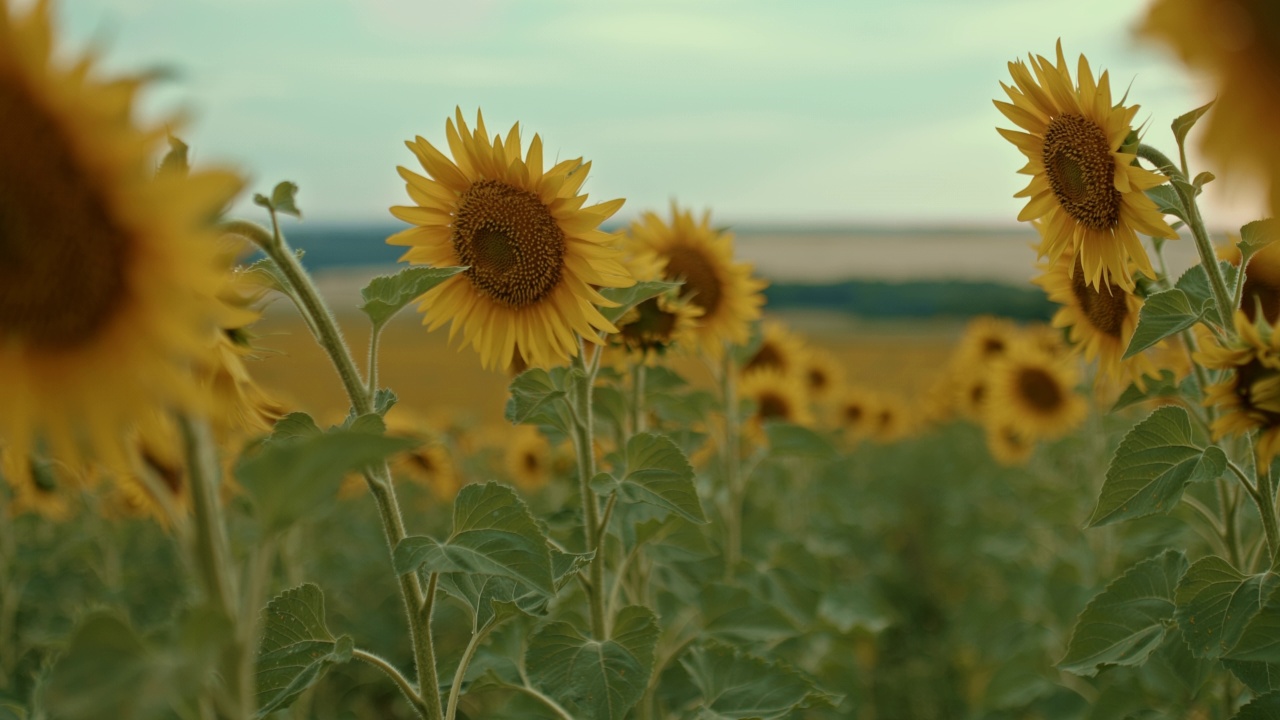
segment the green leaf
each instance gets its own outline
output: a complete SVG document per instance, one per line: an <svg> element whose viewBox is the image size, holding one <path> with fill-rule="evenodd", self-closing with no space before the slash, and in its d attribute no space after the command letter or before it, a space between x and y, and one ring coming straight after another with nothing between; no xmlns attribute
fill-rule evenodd
<svg viewBox="0 0 1280 720"><path fill-rule="evenodd" d="M443 544L426 536L412 536L401 541L394 550L393 561L397 573L404 574L423 568L430 572L457 572L506 577L549 596L555 593L551 560L548 542L524 503L510 487L491 482L464 486L454 502L453 532Z"/></svg>
<svg viewBox="0 0 1280 720"><path fill-rule="evenodd" d="M25 709L20 706L6 702L0 702L0 720L28 720L28 716Z"/></svg>
<svg viewBox="0 0 1280 720"><path fill-rule="evenodd" d="M1176 396L1180 394L1180 385L1172 371L1167 369L1161 369L1159 378L1153 378L1149 376L1145 378L1145 389L1140 388L1136 383L1131 383L1121 394L1109 411L1113 413L1130 406L1152 399Z"/></svg>
<svg viewBox="0 0 1280 720"><path fill-rule="evenodd" d="M603 642L585 637L571 624L564 622L550 623L536 632L530 640L525 659L532 681L545 692L574 713L574 717L586 720L624 718L643 695L653 668L653 655L659 631L654 613L643 606L628 606L619 612L611 638Z"/></svg>
<svg viewBox="0 0 1280 720"><path fill-rule="evenodd" d="M1246 265L1249 259L1258 252L1280 237L1280 220L1273 218L1269 218L1247 223L1241 229L1241 239L1237 246L1242 254L1242 265Z"/></svg>
<svg viewBox="0 0 1280 720"><path fill-rule="evenodd" d="M1223 659L1222 663L1227 669L1256 694L1262 694L1272 690L1280 690L1280 665L1261 662L1251 662Z"/></svg>
<svg viewBox="0 0 1280 720"><path fill-rule="evenodd" d="M172 135L168 135L169 150L163 158L157 171L157 175L174 175L178 177L186 177L189 172L189 146L180 139Z"/></svg>
<svg viewBox="0 0 1280 720"><path fill-rule="evenodd" d="M570 431L572 425L567 410L562 401L567 396L567 372L560 367L549 371L539 368L533 368L522 373L511 382L509 389L510 395L505 408L504 417L513 424L539 424L550 425L566 433Z"/></svg>
<svg viewBox="0 0 1280 720"><path fill-rule="evenodd" d="M258 705L257 717L262 718L274 711L289 706L296 697L313 684L331 665L349 661L353 649L351 639L345 636L335 639L326 626L324 595L318 586L309 583L285 591L274 598L263 612L263 632L255 663L256 698Z"/></svg>
<svg viewBox="0 0 1280 720"><path fill-rule="evenodd" d="M1209 316L1210 320L1223 326L1230 318L1222 319L1218 317L1216 302L1205 267L1201 264L1197 264L1185 272L1178 280L1175 287L1183 291L1187 296L1189 303L1192 307L1206 307L1210 309ZM1224 261L1219 261L1220 271L1228 288L1233 288L1238 272L1236 267Z"/></svg>
<svg viewBox="0 0 1280 720"><path fill-rule="evenodd" d="M1201 318L1202 310L1191 305L1188 297L1184 291L1176 288L1152 294L1144 304L1141 310L1138 324L1124 357L1131 357L1166 338L1191 327Z"/></svg>
<svg viewBox="0 0 1280 720"><path fill-rule="evenodd" d="M774 456L800 456L823 460L831 460L837 455L831 443L813 430L789 423L770 422L765 425L765 430L768 440L770 454Z"/></svg>
<svg viewBox="0 0 1280 720"><path fill-rule="evenodd" d="M746 589L717 582L703 584L698 594L703 616L703 629L710 637L735 642L775 642L779 639L796 635L797 630L794 624L774 603L759 599Z"/></svg>
<svg viewBox="0 0 1280 720"><path fill-rule="evenodd" d="M245 273L253 273L258 281L271 289L290 297L294 296L287 279L275 261L269 257L264 257L247 266L244 270ZM303 250L295 250L295 256L300 259L303 255Z"/></svg>
<svg viewBox="0 0 1280 720"><path fill-rule="evenodd" d="M1268 660L1267 646L1275 640L1256 628L1244 644L1244 652L1238 656L1234 650L1263 608L1263 604L1280 584L1280 576L1268 573L1246 577L1221 558L1211 555L1193 563L1181 580L1175 594L1177 609L1175 616L1195 656L1213 658L1228 657L1241 660Z"/></svg>
<svg viewBox="0 0 1280 720"><path fill-rule="evenodd" d="M611 476L607 476L613 483L593 481L593 486L599 484L602 489L610 489L613 484L623 501L645 503L666 509L694 522L701 523L707 522L693 482L694 472L683 452L669 437L650 433L639 433L628 440L625 453L625 469L620 479L614 480Z"/></svg>
<svg viewBox="0 0 1280 720"><path fill-rule="evenodd" d="M1064 658L1058 663L1058 667L1078 675L1094 676L1103 665L1120 665L1141 666L1164 639L1167 624L1172 620L1175 612L1174 595L1178 582L1187 569L1189 563L1181 551L1167 550L1161 554L1138 563L1091 600L1077 620Z"/></svg>
<svg viewBox="0 0 1280 720"><path fill-rule="evenodd" d="M1242 707L1232 720L1280 720L1280 691L1274 691L1256 697L1246 705Z"/></svg>
<svg viewBox="0 0 1280 720"><path fill-rule="evenodd" d="M77 626L71 637L68 648L52 668L45 690L45 707L52 717L68 720L96 720L103 718L149 717L154 708L155 698L150 696L155 688L147 688L147 677L150 671L150 656L139 637L123 620L107 612L99 611L87 615Z"/></svg>
<svg viewBox="0 0 1280 720"><path fill-rule="evenodd" d="M749 719L770 720L787 717L796 710L818 707L836 707L842 699L818 689L813 682L784 663L766 660L714 641L709 641L691 648L681 658L681 662L700 691L702 700L700 717L710 720L742 720Z"/></svg>
<svg viewBox="0 0 1280 720"><path fill-rule="evenodd" d="M1144 192L1154 202L1161 213L1175 216L1187 223L1187 213L1176 190L1167 184L1163 184L1149 189Z"/></svg>
<svg viewBox="0 0 1280 720"><path fill-rule="evenodd" d="M1211 108L1214 103L1212 101L1200 107L1186 113L1176 118L1172 121L1171 128L1176 141L1180 150L1183 148L1187 134L1201 117Z"/></svg>
<svg viewBox="0 0 1280 720"><path fill-rule="evenodd" d="M272 430L272 440L284 440L311 437L324 434L311 416L303 412L292 412L278 420Z"/></svg>
<svg viewBox="0 0 1280 720"><path fill-rule="evenodd" d="M383 388L376 391L373 400L374 413L380 416L385 416L388 411L398 402L398 397L390 388Z"/></svg>
<svg viewBox="0 0 1280 720"><path fill-rule="evenodd" d="M271 204L275 211L301 218L301 213L295 202L295 196L298 191L298 187L294 182L284 181L277 184L272 191Z"/></svg>
<svg viewBox="0 0 1280 720"><path fill-rule="evenodd" d="M1217 178L1212 172L1204 171L1197 174L1193 179L1192 185L1198 190L1199 190L1212 181Z"/></svg>
<svg viewBox="0 0 1280 720"><path fill-rule="evenodd" d="M367 423L347 429L337 428L317 435L303 421L296 419L285 425L285 432L274 435L254 452L242 457L235 470L235 475L253 501L258 519L265 531L279 532L313 513L334 497L343 477L417 445L416 440L387 437L377 433L360 431Z"/></svg>
<svg viewBox="0 0 1280 720"><path fill-rule="evenodd" d="M638 304L672 290L679 288L684 283L678 282L650 281L640 281L627 288L602 288L598 291L608 300L618 303L617 307L599 307L600 312L611 323L615 322Z"/></svg>
<svg viewBox="0 0 1280 720"><path fill-rule="evenodd" d="M1169 511L1177 505L1187 484L1215 480L1226 470L1227 458L1218 446L1202 447L1193 437L1190 417L1182 407L1167 406L1158 409L1128 433L1113 456L1096 506L1087 524L1092 527Z"/></svg>
<svg viewBox="0 0 1280 720"><path fill-rule="evenodd" d="M406 267L394 275L374 277L361 292L363 303L358 308L369 317L375 328L380 328L404 307L435 287L466 269L462 267L431 268L427 267Z"/></svg>

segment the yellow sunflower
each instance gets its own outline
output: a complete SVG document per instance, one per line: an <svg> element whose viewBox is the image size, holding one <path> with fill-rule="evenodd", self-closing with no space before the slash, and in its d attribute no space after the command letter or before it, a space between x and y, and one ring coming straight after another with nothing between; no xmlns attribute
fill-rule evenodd
<svg viewBox="0 0 1280 720"><path fill-rule="evenodd" d="M879 400L876 394L865 388L858 386L853 386L844 391L837 406L836 415L836 424L852 439L869 436L873 427L874 419L879 409Z"/></svg>
<svg viewBox="0 0 1280 720"><path fill-rule="evenodd" d="M1269 186L1272 212L1280 215L1280 138L1275 131L1275 119L1280 112L1280 6L1273 0L1159 0L1151 5L1140 32L1170 46L1188 66L1207 73L1216 81L1216 101L1207 119L1207 127L1203 136L1203 147L1212 156L1229 165L1237 165L1261 172Z"/></svg>
<svg viewBox="0 0 1280 720"><path fill-rule="evenodd" d="M1125 360L1124 355L1135 331L1143 299L1113 283L1106 283L1101 288L1087 285L1078 259L1074 252L1067 250L1055 262L1039 264L1042 274L1032 281L1043 288L1050 300L1060 305L1052 320L1053 327L1067 329L1070 341L1080 350L1088 363L1097 360L1102 378L1113 384L1136 382L1142 385L1144 376L1160 374L1147 354L1141 353Z"/></svg>
<svg viewBox="0 0 1280 720"><path fill-rule="evenodd" d="M630 226L630 234L638 244L657 255L664 263L663 274L666 279L684 281L679 294L703 311L695 333L700 349L711 357L720 357L726 342L740 345L750 340L750 322L759 318L764 299L760 292L767 284L753 276L750 263L733 263L732 234L711 228L709 211L696 221L689 210L682 211L673 203L670 225L652 212L647 212Z"/></svg>
<svg viewBox="0 0 1280 720"><path fill-rule="evenodd" d="M1256 429L1259 433L1256 449L1260 463L1266 467L1280 451L1280 336L1265 322L1253 322L1241 311L1237 311L1234 320L1237 338L1220 343L1211 337L1201 346L1202 350L1195 355L1195 360L1207 368L1228 371L1225 379L1207 388L1205 404L1217 407L1219 413L1212 426L1213 436L1217 440L1227 435L1240 435Z"/></svg>
<svg viewBox="0 0 1280 720"><path fill-rule="evenodd" d="M797 376L787 376L773 368L763 368L744 376L739 389L741 398L752 401L755 408L745 425L746 432L757 442L765 442L764 423L769 422L784 422L802 425L812 425L813 419L802 380Z"/></svg>
<svg viewBox="0 0 1280 720"><path fill-rule="evenodd" d="M696 339L695 332L704 311L688 297L682 297L678 291L671 291L640 303L617 320L618 333L609 337L612 343L640 356L650 362L673 346L679 348L692 347ZM653 253L633 245L633 252L624 263L637 281L650 281L662 279L663 262Z"/></svg>
<svg viewBox="0 0 1280 720"><path fill-rule="evenodd" d="M902 439L910 434L912 425L906 404L900 397L888 395L882 395L875 404L874 411L869 419L869 430L871 439L878 443L891 443Z"/></svg>
<svg viewBox="0 0 1280 720"><path fill-rule="evenodd" d="M462 482L444 435L436 424L414 413L404 406L396 406L385 417L388 435L417 439L421 445L391 458L390 469L395 477L407 479L429 489L440 502L451 502L461 488Z"/></svg>
<svg viewBox="0 0 1280 720"><path fill-rule="evenodd" d="M1087 402L1074 391L1079 378L1073 359L1056 359L1027 344L1014 345L1007 357L992 365L988 381L985 405L985 419L988 426L997 428L1014 427L1028 440L1060 437L1079 425L1087 412Z"/></svg>
<svg viewBox="0 0 1280 720"><path fill-rule="evenodd" d="M544 172L542 139L536 134L523 157L518 123L506 135L490 138L479 113L473 134L457 109L456 119L445 122L452 161L422 137L407 143L430 178L398 167L414 206L392 206L391 214L415 226L390 236L388 244L410 246L401 260L438 267L466 265L469 269L437 286L422 297L419 306L431 331L450 321L450 340L461 330L464 343L477 349L486 368L506 368L518 352L532 366L561 365L578 353L578 336L595 343L600 331L617 332L595 306L610 306L597 287L628 287L635 282L619 261L618 235L597 229L624 204L620 199L584 207L587 196L579 193L591 166L580 159L562 161Z"/></svg>
<svg viewBox="0 0 1280 720"><path fill-rule="evenodd" d="M792 332L783 324L777 321L767 321L763 323L761 342L755 353L743 364L743 373L747 374L765 369L772 369L784 375L802 375L807 359L807 351L804 340Z"/></svg>
<svg viewBox="0 0 1280 720"><path fill-rule="evenodd" d="M1035 449L1035 443L1018 430L1017 426L1006 424L989 424L985 429L985 437L988 450L994 459L1003 466L1019 466L1025 464L1033 454Z"/></svg>
<svg viewBox="0 0 1280 720"><path fill-rule="evenodd" d="M48 3L37 3L23 16L0 0L0 167L0 331L0 441L21 458L40 445L55 459L77 464L89 456L119 469L127 466L126 431L141 416L160 408L203 412L208 400L189 368L209 357L211 332L233 314L216 296L229 270L215 240L204 225L240 189L240 179L228 172L154 174L156 152L167 136L163 127L141 128L130 122L135 98L143 83L136 79L98 79L90 57L65 64L56 60Z"/></svg>
<svg viewBox="0 0 1280 720"><path fill-rule="evenodd" d="M967 324L954 356L957 364L964 366L984 366L994 360L1003 356L1016 341L1020 333L1018 326L1008 319L991 316L977 316Z"/></svg>
<svg viewBox="0 0 1280 720"><path fill-rule="evenodd" d="M1019 173L1032 176L1028 186L1014 196L1030 198L1017 219L1024 221L1043 219L1045 237L1039 251L1054 263L1069 248L1077 252L1087 284L1100 289L1112 283L1130 291L1135 287L1131 269L1138 269L1149 277L1156 277L1137 233L1166 238L1178 237L1143 191L1164 183L1167 178L1133 165L1136 155L1121 150L1139 106L1113 105L1108 73L1104 72L1096 82L1083 54L1078 61L1077 80L1073 82L1059 41L1056 65L1043 56L1030 57L1030 69L1021 60L1008 64L1015 86L1001 85L1013 103L995 101L996 108L1026 132L998 128L999 133L1015 145L1029 160Z"/></svg>
<svg viewBox="0 0 1280 720"><path fill-rule="evenodd" d="M526 492L535 492L545 486L549 481L551 472L551 449L544 435L534 426L522 425L515 428L515 437L505 444L504 463L509 477L518 488Z"/></svg>
<svg viewBox="0 0 1280 720"><path fill-rule="evenodd" d="M833 353L825 348L809 347L800 368L809 395L816 403L823 404L833 402L839 396L845 380L843 367Z"/></svg>

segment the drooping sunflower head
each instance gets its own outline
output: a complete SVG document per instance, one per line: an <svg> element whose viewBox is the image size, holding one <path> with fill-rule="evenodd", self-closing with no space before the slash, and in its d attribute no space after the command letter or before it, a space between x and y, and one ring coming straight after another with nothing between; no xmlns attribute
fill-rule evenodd
<svg viewBox="0 0 1280 720"><path fill-rule="evenodd" d="M1024 131L997 129L1025 155L1028 162L1019 172L1032 177L1027 187L1014 196L1029 198L1018 219L1022 221L1043 220L1044 239L1039 252L1054 261L1069 248L1077 251L1087 284L1100 289L1111 283L1130 290L1135 286L1131 266L1153 278L1155 274L1137 233L1172 239L1177 236L1144 191L1166 182L1163 176L1134 166L1135 153L1121 151L1139 106L1113 105L1108 75L1105 71L1096 81L1086 59L1081 55L1074 83L1059 42L1056 63L1042 56L1031 56L1029 67L1020 60L1008 64L1015 86L1001 85L1012 103L994 101L997 108Z"/></svg>
<svg viewBox="0 0 1280 720"><path fill-rule="evenodd" d="M762 369L743 376L740 388L741 398L751 401L754 409L746 425L746 430L758 442L763 442L765 436L763 430L765 424L771 422L783 422L804 425L812 424L813 418L802 381L797 375L784 375L775 369Z"/></svg>
<svg viewBox="0 0 1280 720"><path fill-rule="evenodd" d="M1203 136L1203 147L1212 156L1229 167L1242 167L1260 173L1270 187L1272 212L1280 216L1280 139L1274 131L1275 119L1280 112L1280 5L1271 0L1158 0L1151 5L1140 32L1171 47L1187 65L1211 76L1215 82L1216 99Z"/></svg>
<svg viewBox="0 0 1280 720"><path fill-rule="evenodd" d="M760 343L755 352L743 365L743 372L747 374L766 369L774 370L784 375L803 375L808 360L808 349L804 340L792 332L781 322L773 320L763 322Z"/></svg>
<svg viewBox="0 0 1280 720"><path fill-rule="evenodd" d="M1242 310L1234 315L1236 338L1220 341L1215 337L1202 337L1203 344L1194 359L1206 368L1227 371L1223 380L1210 386L1206 392L1205 405L1217 407L1218 415L1211 426L1215 440L1228 435L1241 435L1257 429L1260 434L1256 449L1261 463L1269 463L1280 451L1280 337L1268 323L1251 321Z"/></svg>
<svg viewBox="0 0 1280 720"><path fill-rule="evenodd" d="M546 486L550 478L552 460L550 446L544 435L535 426L521 425L514 429L514 436L505 445L504 462L508 475L518 489L530 493L535 492Z"/></svg>
<svg viewBox="0 0 1280 720"><path fill-rule="evenodd" d="M1015 427L1028 440L1059 437L1073 429L1083 420L1087 410L1086 401L1074 391L1079 379L1073 359L1056 359L1029 345L1019 344L1002 360L992 365L988 382L984 424L993 427Z"/></svg>
<svg viewBox="0 0 1280 720"><path fill-rule="evenodd" d="M240 178L227 172L155 173L155 159L166 134L162 128L136 127L130 115L142 81L134 79L98 79L91 58L63 64L56 59L49 4L37 3L21 17L4 2L0 6L0 259L0 441L22 456L39 446L47 448L52 458L75 463L89 456L120 469L128 465L122 429L135 425L140 415L161 408L203 413L209 400L189 368L212 353L208 339L228 311L216 297L229 268L206 224L240 188Z"/></svg>
<svg viewBox="0 0 1280 720"><path fill-rule="evenodd" d="M696 221L690 210L681 210L673 203L670 224L651 212L644 213L640 219L632 224L629 231L635 242L661 260L664 279L684 282L678 294L703 311L695 335L700 349L712 357L719 357L725 343L744 344L750 337L750 322L759 318L764 299L760 292L765 286L764 282L752 276L752 266L747 263L734 263L731 233L711 228L709 211Z"/></svg>
<svg viewBox="0 0 1280 720"><path fill-rule="evenodd" d="M1060 305L1052 320L1053 327L1066 329L1070 340L1088 362L1098 361L1101 378L1112 384L1139 382L1147 375L1158 375L1158 371L1147 354L1138 354L1125 360L1124 355L1136 329L1139 313L1144 302L1142 298L1115 283L1105 283L1100 287L1087 284L1077 255L1068 249L1054 262L1040 264L1042 274L1032 281L1044 289L1050 300Z"/></svg>
<svg viewBox="0 0 1280 720"><path fill-rule="evenodd" d="M461 332L464 343L476 348L485 367L507 367L517 352L532 366L557 366L577 354L578 336L595 343L601 331L617 332L596 307L610 304L596 288L630 286L635 282L619 261L618 235L599 230L599 226L622 206L621 199L584 207L587 196L579 193L591 166L580 159L565 160L544 171L542 139L537 134L522 155L519 125L513 126L505 138L489 135L479 114L473 134L458 109L455 120L445 122L452 161L421 136L407 144L430 177L398 167L414 206L392 206L392 215L415 226L387 238L389 244L410 246L401 260L433 266L468 266L468 270L432 289L421 298L419 307L430 330L451 321L450 338Z"/></svg>

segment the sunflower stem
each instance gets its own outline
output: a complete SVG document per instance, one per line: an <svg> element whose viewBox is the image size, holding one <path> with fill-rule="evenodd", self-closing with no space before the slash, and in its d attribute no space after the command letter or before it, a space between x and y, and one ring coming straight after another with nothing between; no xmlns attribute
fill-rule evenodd
<svg viewBox="0 0 1280 720"><path fill-rule="evenodd" d="M725 440L723 445L727 503L725 517L727 536L725 552L726 557L725 578L731 579L741 556L741 514L742 510L739 447L739 412L736 379L737 370L731 347L725 346L721 373L721 386L725 417Z"/></svg>
<svg viewBox="0 0 1280 720"><path fill-rule="evenodd" d="M473 634L465 649L456 671L448 699L445 720L455 720L463 682L467 670L481 642L496 625L497 621L492 621L483 628Z"/></svg>
<svg viewBox="0 0 1280 720"><path fill-rule="evenodd" d="M367 392L370 398L375 398L378 388L378 363L379 343L381 331L380 327L374 326L371 330L369 345L369 354L367 372L368 376L367 387Z"/></svg>
<svg viewBox="0 0 1280 720"><path fill-rule="evenodd" d="M1170 178L1170 183L1178 197L1187 215L1187 223L1192 232L1201 262L1208 276L1218 310L1218 316L1225 325L1230 323L1234 307L1231 303L1232 295L1228 290L1209 237L1195 199L1194 192L1187 190L1190 186L1186 175L1165 155L1151 146L1139 144L1137 155L1151 163L1163 174Z"/></svg>
<svg viewBox="0 0 1280 720"><path fill-rule="evenodd" d="M585 551L595 553L589 567L590 581L587 586L592 633L594 638L599 641L607 640L604 607L604 557L596 537L602 531L599 515L598 498L589 485L595 474L593 442L592 392L594 379L594 369L599 365L593 360L589 367L585 360L583 344L579 339L579 351L573 360L575 380L573 399L575 415L574 432L574 442L579 472L579 486L584 512L584 535Z"/></svg>
<svg viewBox="0 0 1280 720"><path fill-rule="evenodd" d="M1270 464L1261 462L1261 456L1257 453L1256 438L1251 438L1251 445L1254 451L1257 494L1254 499L1258 507L1269 552L1270 568L1273 572L1280 571L1280 532L1277 528L1275 501L1275 495Z"/></svg>
<svg viewBox="0 0 1280 720"><path fill-rule="evenodd" d="M644 409L644 398L646 375L646 365L642 358L632 366L632 381L631 428L633 436L646 430L646 419Z"/></svg>
<svg viewBox="0 0 1280 720"><path fill-rule="evenodd" d="M384 659L370 652L355 648L352 652L352 657L379 669L395 683L405 697L421 714L425 714L426 709L421 699L409 681L392 665Z"/></svg>

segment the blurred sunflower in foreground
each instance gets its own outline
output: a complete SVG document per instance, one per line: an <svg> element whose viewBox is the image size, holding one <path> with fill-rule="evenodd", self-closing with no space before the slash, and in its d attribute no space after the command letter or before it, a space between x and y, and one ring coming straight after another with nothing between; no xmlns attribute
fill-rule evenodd
<svg viewBox="0 0 1280 720"><path fill-rule="evenodd" d="M689 210L682 211L673 204L670 224L649 211L631 225L630 233L639 246L656 255L663 265L663 278L684 283L678 294L703 312L693 333L700 349L710 357L721 357L725 343L743 345L750 339L750 323L759 318L764 299L760 292L766 286L763 281L753 277L751 264L733 262L732 234L711 228L709 212L696 221Z"/></svg>
<svg viewBox="0 0 1280 720"><path fill-rule="evenodd" d="M464 266L470 268L423 295L418 305L431 331L450 321L450 339L461 330L464 345L475 347L485 368L506 368L518 356L530 366L556 366L578 354L578 336L595 343L600 331L618 331L595 307L611 305L596 288L629 287L635 282L619 261L618 236L597 229L623 205L622 198L584 207L587 196L578 193L592 165L580 158L562 161L544 172L542 139L536 134L523 156L518 123L506 135L490 137L479 112L474 133L469 129L458 108L455 120L445 122L452 161L421 136L407 144L430 177L424 177L402 167L397 168L415 205L391 207L392 215L415 226L388 237L388 244L410 246L400 260L437 267Z"/></svg>
<svg viewBox="0 0 1280 720"><path fill-rule="evenodd" d="M1188 66L1205 72L1215 79L1216 97L1203 138L1203 149L1229 166L1239 165L1261 173L1268 183L1272 213L1280 214L1280 135L1275 130L1276 118L1280 113L1280 4L1273 0L1159 0L1152 5L1139 32L1169 45Z"/></svg>
<svg viewBox="0 0 1280 720"><path fill-rule="evenodd" d="M0 243L0 442L17 458L37 452L74 465L93 457L115 468L128 467L125 431L148 413L173 411L204 412L209 406L208 394L190 368L209 361L215 328L235 324L235 311L218 299L229 265L205 225L242 186L237 175L219 171L155 174L156 151L166 138L163 127L137 127L130 117L142 80L134 78L99 78L90 56L66 64L56 61L49 3L39 2L21 16L0 0ZM25 475L30 463L15 462L9 471Z"/></svg>
<svg viewBox="0 0 1280 720"><path fill-rule="evenodd" d="M1031 56L1030 68L1020 60L1008 64L1015 86L1000 84L1012 102L995 101L996 108L1025 132L998 128L998 132L1017 147L1029 161L1019 172L1032 177L1027 187L1014 196L1029 198L1018 218L1021 222L1043 219L1043 242L1038 252L1054 263L1068 250L1076 251L1087 285L1100 289L1110 283L1131 291L1135 285L1131 268L1156 277L1137 233L1164 238L1178 237L1143 191L1165 183L1165 177L1136 166L1136 154L1123 148L1139 106L1113 105L1107 72L1095 81L1087 60L1081 55L1074 83L1059 41L1056 64L1042 56Z"/></svg>
<svg viewBox="0 0 1280 720"><path fill-rule="evenodd" d="M1259 431L1256 448L1259 462L1265 468L1280 451L1280 338L1266 322L1252 322L1241 310L1234 315L1236 338L1222 341L1211 338L1195 356L1196 361L1211 369L1229 371L1225 378L1207 389L1205 404L1218 408L1219 416L1213 421L1212 428L1215 441L1224 436L1246 434L1255 429Z"/></svg>

